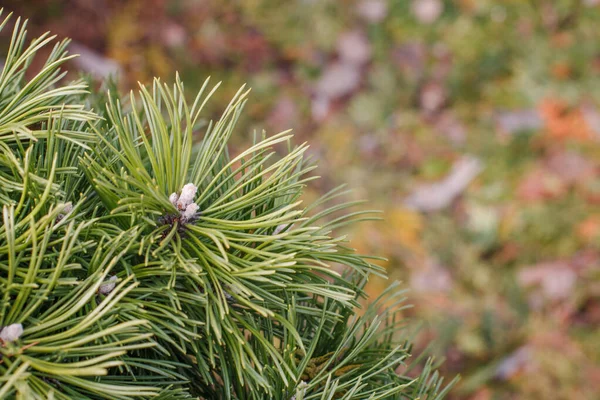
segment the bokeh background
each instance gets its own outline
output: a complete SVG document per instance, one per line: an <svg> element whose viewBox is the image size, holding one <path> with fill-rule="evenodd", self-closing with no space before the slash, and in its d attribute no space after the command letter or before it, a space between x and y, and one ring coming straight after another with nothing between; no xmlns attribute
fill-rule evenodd
<svg viewBox="0 0 600 400"><path fill-rule="evenodd" d="M243 146L257 129L273 133L293 127L297 142L309 141L322 178L308 189L308 201L344 182L354 190L350 197L369 200L369 207L384 210L384 221L359 224L347 232L358 250L388 258L384 264L392 278L406 282L413 307L406 315L423 322L417 337L421 349L433 338L432 353L446 360L442 368L449 377L459 372L463 377L451 395L455 399L600 399L600 0L238 0L0 0L4 7L30 19L30 35L51 31L74 40L71 49L82 56L69 67L101 78L116 73L124 90L157 76L169 82L179 70L191 96L207 76L224 81L208 112L218 114L242 83L254 88L233 144ZM369 292L375 296L387 285L382 279L370 282ZM0 43L4 48L9 40L6 29Z"/></svg>

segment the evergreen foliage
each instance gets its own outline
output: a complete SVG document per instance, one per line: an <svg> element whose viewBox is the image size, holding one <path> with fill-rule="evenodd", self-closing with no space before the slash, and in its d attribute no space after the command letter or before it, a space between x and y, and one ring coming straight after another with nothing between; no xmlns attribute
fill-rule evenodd
<svg viewBox="0 0 600 400"><path fill-rule="evenodd" d="M358 310L369 275L385 273L371 258L355 253L335 230L349 223L371 217L371 212L348 212L356 203L339 203L343 190L335 190L310 206L302 206L300 198L314 166L305 159L306 145L293 146L289 132L255 138L255 144L235 157L228 153L228 143L249 93L241 88L217 121L206 121L201 111L215 89L207 82L191 103L186 100L183 84L178 77L172 86L157 81L122 99L114 89L90 94L84 80L63 85L62 65L72 57L66 53L67 40L54 45L42 69L29 79L29 66L39 50L50 45L55 38L46 34L26 44L26 22L17 19L0 79L0 199L3 223L0 229L0 374L0 398L41 399L186 399L441 399L447 391L430 361L423 362L419 372L413 371L419 360L412 359L408 328L400 313L404 305L404 292L395 285L364 310ZM288 153L281 157L272 148L286 144ZM340 275L330 266L343 264L346 272Z"/></svg>

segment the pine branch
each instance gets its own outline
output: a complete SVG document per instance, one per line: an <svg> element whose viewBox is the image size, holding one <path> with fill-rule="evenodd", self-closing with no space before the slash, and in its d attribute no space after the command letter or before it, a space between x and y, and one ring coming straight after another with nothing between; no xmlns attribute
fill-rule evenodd
<svg viewBox="0 0 600 400"><path fill-rule="evenodd" d="M399 366L411 372L411 349L401 312L405 295L393 284L378 301L359 312L365 285L371 275L386 276L373 257L358 255L336 231L349 224L376 217L373 211L353 211L361 202L338 202L345 193L340 187L307 207L301 201L304 188L313 178L314 165L305 158L306 144L295 146L289 131L270 136L263 133L250 148L232 157L227 146L249 95L242 87L216 121L205 121L201 112L218 85L210 89L208 80L191 103L178 76L171 87L157 80L122 99L113 87L110 92L88 94L84 81L63 85L60 67L71 58L65 51L66 42L57 43L43 68L29 81L24 76L36 52L54 39L46 34L25 45L26 23L17 19L5 66L0 76L0 202L3 208L3 224L0 228L0 366L2 398L115 399L151 398L314 399L320 398L373 399L441 399L447 391L430 362L414 377L397 374ZM289 151L282 156L274 148L285 143ZM346 266L340 274L331 265Z"/></svg>

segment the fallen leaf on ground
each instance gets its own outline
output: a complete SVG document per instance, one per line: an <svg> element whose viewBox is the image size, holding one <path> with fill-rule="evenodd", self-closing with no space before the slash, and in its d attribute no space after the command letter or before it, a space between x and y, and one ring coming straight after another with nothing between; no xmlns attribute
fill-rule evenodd
<svg viewBox="0 0 600 400"><path fill-rule="evenodd" d="M328 116L330 109L330 103L329 99L323 96L318 95L311 101L311 113L314 120L320 122L324 120Z"/></svg>
<svg viewBox="0 0 600 400"><path fill-rule="evenodd" d="M581 109L575 107L571 107L563 101L558 99L546 99L541 103L539 108L547 133L552 139L561 140L570 139L578 141L586 141L591 139L596 136L594 132L588 124Z"/></svg>
<svg viewBox="0 0 600 400"><path fill-rule="evenodd" d="M525 287L540 286L544 295L549 299L554 300L563 300L569 297L577 280L577 275L568 263L563 261L553 261L522 268L518 273L517 277L520 284Z"/></svg>
<svg viewBox="0 0 600 400"><path fill-rule="evenodd" d="M443 3L439 0L413 0L411 10L413 14L419 22L426 24L430 24L436 21L439 17L443 11Z"/></svg>
<svg viewBox="0 0 600 400"><path fill-rule="evenodd" d="M589 104L585 104L581 106L581 112L586 123L590 129L596 139L600 138L600 113L597 107Z"/></svg>
<svg viewBox="0 0 600 400"><path fill-rule="evenodd" d="M596 174L596 168L594 164L580 154L574 151L562 151L552 155L548 161L549 170L562 179L568 184L581 183L593 178Z"/></svg>
<svg viewBox="0 0 600 400"><path fill-rule="evenodd" d="M433 184L424 185L418 188L404 200L404 204L409 207L422 211L434 211L442 209L450 205L468 186L471 182L483 169L482 163L478 159L471 157L464 157L454 164L449 175L441 181Z"/></svg>
<svg viewBox="0 0 600 400"><path fill-rule="evenodd" d="M600 240L600 214L596 214L588 217L583 221L577 225L576 230L577 234L584 242L589 243L593 243Z"/></svg>
<svg viewBox="0 0 600 400"><path fill-rule="evenodd" d="M100 79L105 79L110 76L117 77L122 73L121 67L117 61L107 58L91 49L83 45L72 42L69 47L73 54L79 54L79 57L74 58L73 61L78 68L87 72L93 76Z"/></svg>
<svg viewBox="0 0 600 400"><path fill-rule="evenodd" d="M315 88L318 96L328 99L336 99L347 95L353 92L359 86L361 77L360 69L356 65L344 62L336 62L331 64L327 67L318 81Z"/></svg>
<svg viewBox="0 0 600 400"><path fill-rule="evenodd" d="M340 58L344 61L359 66L369 62L371 55L371 46L365 34L358 30L354 30L342 34L338 40L337 48Z"/></svg>
<svg viewBox="0 0 600 400"><path fill-rule="evenodd" d="M429 257L420 267L411 272L410 285L415 291L423 293L444 293L449 291L452 287L452 277L446 268L437 260Z"/></svg>
<svg viewBox="0 0 600 400"><path fill-rule="evenodd" d="M180 25L175 23L168 23L162 31L161 37L163 41L167 47L177 47L182 46L185 44L187 37L187 33L184 28Z"/></svg>
<svg viewBox="0 0 600 400"><path fill-rule="evenodd" d="M535 202L543 201L549 199L557 198L566 193L568 186L560 177L543 167L538 167L526 174L519 184L517 190L517 194L520 199L524 201Z"/></svg>
<svg viewBox="0 0 600 400"><path fill-rule="evenodd" d="M571 67L569 64L560 62L562 63L557 63L552 66L551 71L552 75L558 80L566 80L570 78L573 72Z"/></svg>
<svg viewBox="0 0 600 400"><path fill-rule="evenodd" d="M382 21L387 15L387 4L385 0L363 0L357 4L356 9L358 14L367 21L373 23Z"/></svg>
<svg viewBox="0 0 600 400"><path fill-rule="evenodd" d="M280 131L286 129L287 126L295 125L295 123L298 119L298 112L297 107L293 100L286 96L282 96L277 102L273 108L268 118L268 123L277 130Z"/></svg>
<svg viewBox="0 0 600 400"><path fill-rule="evenodd" d="M530 370L531 370L531 366L532 356L531 351L527 345L519 348L501 361L497 367L495 373L495 378L505 381Z"/></svg>
<svg viewBox="0 0 600 400"><path fill-rule="evenodd" d="M467 398L467 400L490 400L494 397L492 397L492 392L490 389L486 388L481 388L483 389L478 389L473 395Z"/></svg>
<svg viewBox="0 0 600 400"><path fill-rule="evenodd" d="M543 126L540 114L537 110L531 109L527 109L525 110L505 111L498 113L495 119L496 121L497 127L502 133L509 134L514 134L530 130L538 130Z"/></svg>
<svg viewBox="0 0 600 400"><path fill-rule="evenodd" d="M466 129L464 125L452 114L448 112L444 112L435 122L435 129L450 140L454 144L461 145L465 142L466 138Z"/></svg>
<svg viewBox="0 0 600 400"><path fill-rule="evenodd" d="M443 85L438 82L427 82L421 89L419 97L419 103L421 108L425 113L429 115L434 114L438 112L443 108L447 101L447 91Z"/></svg>
<svg viewBox="0 0 600 400"><path fill-rule="evenodd" d="M392 58L395 63L403 74L410 78L415 79L421 77L424 71L423 67L425 63L427 55L425 46L419 42L410 42L398 47L392 51Z"/></svg>

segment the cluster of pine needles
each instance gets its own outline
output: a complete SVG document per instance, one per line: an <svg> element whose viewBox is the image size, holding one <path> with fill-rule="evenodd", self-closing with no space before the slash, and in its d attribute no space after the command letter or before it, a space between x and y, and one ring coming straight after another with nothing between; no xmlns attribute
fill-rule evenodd
<svg viewBox="0 0 600 400"><path fill-rule="evenodd" d="M289 132L258 136L251 147L232 158L227 146L249 93L241 88L217 121L204 119L202 110L216 88L207 82L190 102L178 77L171 86L157 81L123 97L109 83L93 93L84 79L66 84L62 66L74 56L66 54L67 40L54 44L41 70L30 71L32 60L42 48L52 46L55 38L47 34L26 42L26 22L7 16L0 27L13 26L12 38L0 77L0 201L3 221L0 231L0 398L35 399L286 399L441 399L447 391L431 362L411 356L410 329L401 314L406 295L396 284L362 310L364 285L372 274L384 275L373 259L353 252L345 238L334 234L342 226L370 217L371 213L343 211L357 204L340 201L345 191L334 190L314 204L302 205L300 198L314 166L305 158L306 145L293 146ZM286 154L281 156L273 149L287 146ZM345 266L341 274L331 266Z"/></svg>

